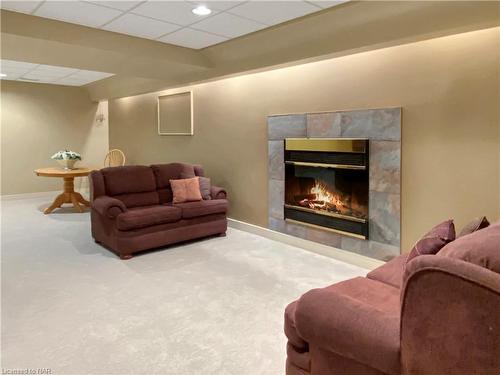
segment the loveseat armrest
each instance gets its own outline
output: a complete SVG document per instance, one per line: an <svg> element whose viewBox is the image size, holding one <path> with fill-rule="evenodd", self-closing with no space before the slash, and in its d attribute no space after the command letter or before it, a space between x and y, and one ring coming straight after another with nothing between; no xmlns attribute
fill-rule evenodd
<svg viewBox="0 0 500 375"><path fill-rule="evenodd" d="M127 211L127 209L124 203L118 199L107 196L100 196L92 201L92 208L96 210L100 215L113 219L117 217L121 213Z"/></svg>
<svg viewBox="0 0 500 375"><path fill-rule="evenodd" d="M303 295L298 301L295 313L295 322L298 335L311 346L335 353L343 357L348 358L386 374L399 374L400 365L399 358L399 348L400 344L399 333L399 290L386 284L361 277L357 277L325 288L311 290Z"/></svg>
<svg viewBox="0 0 500 375"><path fill-rule="evenodd" d="M406 267L402 292L401 325L401 352L402 374L497 374L500 366L500 274L471 263L439 255L422 255L409 262Z"/></svg>
<svg viewBox="0 0 500 375"><path fill-rule="evenodd" d="M225 189L221 187L213 186L211 186L211 195L212 199L227 199L227 193Z"/></svg>

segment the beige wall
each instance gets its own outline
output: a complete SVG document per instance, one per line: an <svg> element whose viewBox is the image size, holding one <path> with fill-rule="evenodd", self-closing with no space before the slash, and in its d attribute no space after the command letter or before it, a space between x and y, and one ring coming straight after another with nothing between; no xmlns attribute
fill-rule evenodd
<svg viewBox="0 0 500 375"><path fill-rule="evenodd" d="M2 195L58 190L62 190L62 180L53 178L36 177L32 170L42 167L57 166L56 162L49 158L56 152L66 148L81 153L83 160L76 165L101 166L108 147L108 129L107 102L96 103L91 102L86 91L82 88L44 84L9 81L1 81L1 191ZM87 179L78 179L75 183L77 188L87 187ZM96 123L95 118L97 113L104 113L106 120L102 123Z"/></svg>
<svg viewBox="0 0 500 375"><path fill-rule="evenodd" d="M415 240L439 220L454 217L459 227L476 215L485 214L492 220L500 219L500 46L500 28L496 28L441 38L298 66L222 80L193 86L195 135L191 137L161 137L156 134L156 94L149 94L110 101L110 145L124 150L131 163L147 163L180 161L202 163L215 183L227 187L231 201L231 217L262 226L267 226L267 152L266 117L272 114L402 106L403 110L402 169L402 249L408 249Z"/></svg>

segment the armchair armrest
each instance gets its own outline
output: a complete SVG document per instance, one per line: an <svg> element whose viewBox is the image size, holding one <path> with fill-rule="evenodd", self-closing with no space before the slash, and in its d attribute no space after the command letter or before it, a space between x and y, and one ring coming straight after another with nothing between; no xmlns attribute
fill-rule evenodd
<svg viewBox="0 0 500 375"><path fill-rule="evenodd" d="M386 374L399 374L399 290L383 283L365 278L359 277L338 283L326 288L314 289L303 295L298 301L295 314L295 321L298 335L311 346L332 352L378 370Z"/></svg>
<svg viewBox="0 0 500 375"><path fill-rule="evenodd" d="M211 186L211 195L212 199L227 199L227 193L225 189L220 187L215 186Z"/></svg>
<svg viewBox="0 0 500 375"><path fill-rule="evenodd" d="M457 259L438 255L422 255L408 263L405 272L402 293L401 326L401 355L402 373L421 374L490 374L497 373L500 365L500 275L483 267Z"/></svg>
<svg viewBox="0 0 500 375"><path fill-rule="evenodd" d="M117 217L121 213L127 211L127 209L123 202L115 198L107 196L100 196L92 201L92 208L96 210L100 215L113 219Z"/></svg>

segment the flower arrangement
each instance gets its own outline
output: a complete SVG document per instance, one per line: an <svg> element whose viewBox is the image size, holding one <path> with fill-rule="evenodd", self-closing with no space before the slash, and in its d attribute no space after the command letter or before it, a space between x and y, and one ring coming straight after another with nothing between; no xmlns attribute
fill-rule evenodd
<svg viewBox="0 0 500 375"><path fill-rule="evenodd" d="M74 165L77 161L81 160L81 155L73 151L65 150L64 151L60 151L54 154L51 158L55 160L66 169L69 170L73 169Z"/></svg>
<svg viewBox="0 0 500 375"><path fill-rule="evenodd" d="M65 151L60 151L54 154L51 158L57 160L81 160L81 155L73 151L67 150L63 150Z"/></svg>

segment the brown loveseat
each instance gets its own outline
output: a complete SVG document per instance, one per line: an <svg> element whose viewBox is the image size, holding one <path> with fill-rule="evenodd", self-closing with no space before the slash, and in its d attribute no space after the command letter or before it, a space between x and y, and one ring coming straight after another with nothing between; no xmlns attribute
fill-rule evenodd
<svg viewBox="0 0 500 375"><path fill-rule="evenodd" d="M421 255L412 260L404 268L405 256L398 257L368 274L366 278L360 277L335 284L325 288L311 290L285 309L285 332L288 337L286 375L378 375L382 374L435 375L485 375L500 374L500 222L487 228L457 239L444 247L437 255Z"/></svg>
<svg viewBox="0 0 500 375"><path fill-rule="evenodd" d="M106 168L90 173L91 201L91 228L93 238L116 253L123 259L130 259L133 253L174 243L217 234L225 234L227 227L226 213L228 205L225 189L211 186L211 200L172 204L172 191L170 187L170 179L190 178L203 175L202 166L177 163L168 164L147 166L127 166Z"/></svg>

